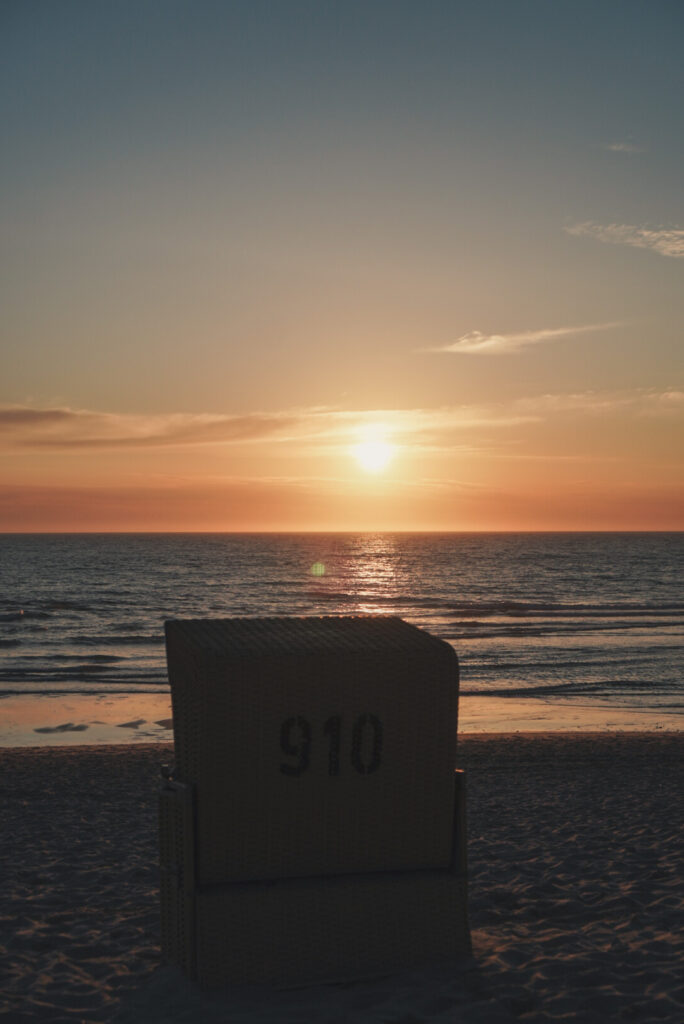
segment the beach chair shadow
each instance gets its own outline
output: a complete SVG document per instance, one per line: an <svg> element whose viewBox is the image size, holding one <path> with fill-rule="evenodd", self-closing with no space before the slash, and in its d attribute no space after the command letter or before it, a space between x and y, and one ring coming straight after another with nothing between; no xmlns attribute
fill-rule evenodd
<svg viewBox="0 0 684 1024"><path fill-rule="evenodd" d="M465 777L455 770L458 700L458 663L451 646L394 617L193 620L166 622L167 655L173 707L175 766L163 781L160 796L160 839L162 950L165 959L205 987L252 983L287 987L374 977L468 954Z"/></svg>

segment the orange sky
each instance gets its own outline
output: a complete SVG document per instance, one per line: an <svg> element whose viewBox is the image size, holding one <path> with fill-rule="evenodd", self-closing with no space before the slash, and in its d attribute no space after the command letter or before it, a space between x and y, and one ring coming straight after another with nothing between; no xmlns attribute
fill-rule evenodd
<svg viewBox="0 0 684 1024"><path fill-rule="evenodd" d="M0 531L210 530L667 530L684 528L683 229L680 11L672 7L531 1L524 16L509 2L458 5L377 1L311 6L201 0L160 13L154 4L15 6L3 25L0 92L7 157L1 168L3 342L0 381ZM386 466L368 473L356 449L373 438L387 446Z"/></svg>
<svg viewBox="0 0 684 1024"><path fill-rule="evenodd" d="M647 391L636 393L596 393L510 402L496 406L358 412L312 409L248 416L117 416L65 410L4 410L6 481L0 490L0 513L6 530L335 530L678 529L683 507L682 475L678 469L684 394ZM386 445L387 464L376 471L366 469L359 458L368 440Z"/></svg>

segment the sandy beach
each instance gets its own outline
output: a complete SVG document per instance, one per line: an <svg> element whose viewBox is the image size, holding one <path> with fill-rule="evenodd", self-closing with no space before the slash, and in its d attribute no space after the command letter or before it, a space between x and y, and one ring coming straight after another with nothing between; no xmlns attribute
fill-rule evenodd
<svg viewBox="0 0 684 1024"><path fill-rule="evenodd" d="M362 1024L445 1024L449 1021L681 1021L684 1017L684 902L682 816L684 801L684 733L615 733L466 734L461 738L459 761L468 771L470 914L475 954L471 959L370 982L283 992L251 987L204 995L159 960L157 822L158 766L173 756L170 744L156 744L0 749L2 783L2 884L0 900L0 1016L7 1021L232 1022L243 1024L295 1024L350 1021Z"/></svg>

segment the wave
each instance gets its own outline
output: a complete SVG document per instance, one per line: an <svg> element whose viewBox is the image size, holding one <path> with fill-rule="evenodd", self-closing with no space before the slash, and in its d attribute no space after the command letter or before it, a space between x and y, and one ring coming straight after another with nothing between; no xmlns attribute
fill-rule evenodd
<svg viewBox="0 0 684 1024"><path fill-rule="evenodd" d="M642 617L667 614L676 615L684 615L684 603L673 602L661 603L635 603L631 602L589 603L489 601L466 601L448 605L450 611L466 615L475 615L542 616L548 617L557 616L574 618L586 616L596 617L611 616L625 617L636 616Z"/></svg>
<svg viewBox="0 0 684 1024"><path fill-rule="evenodd" d="M139 646L148 645L159 646L164 644L164 635L161 633L153 635L140 635L136 634L128 635L114 635L81 636L69 639L69 643L80 646L118 646L122 644L129 644Z"/></svg>
<svg viewBox="0 0 684 1024"><path fill-rule="evenodd" d="M103 666L93 666L83 665L60 669L55 667L40 669L18 668L0 671L0 690L5 692L17 685L22 686L26 683L43 683L47 685L58 685L66 683L73 683L75 688L79 692L84 683L96 684L102 687L103 692L107 692L113 684L131 687L136 691L140 685L163 685L166 681L166 672L158 669L144 671L138 667L128 672L107 672Z"/></svg>
<svg viewBox="0 0 684 1024"><path fill-rule="evenodd" d="M511 697L522 698L526 697L559 696L574 698L586 696L595 696L603 694L607 696L618 696L629 692L651 694L654 690L642 680L635 680L617 679L619 680L577 681L531 685L481 688L460 687L459 696L496 697ZM680 693L680 688L673 682L669 688L658 686L657 694Z"/></svg>
<svg viewBox="0 0 684 1024"><path fill-rule="evenodd" d="M94 610L93 606L85 604L81 602L64 599L55 599L41 602L41 606L49 611L67 611L90 612Z"/></svg>
<svg viewBox="0 0 684 1024"><path fill-rule="evenodd" d="M38 610L32 610L18 609L8 612L0 613L0 622L22 622L27 620L40 619L47 619L51 617L51 613Z"/></svg>
<svg viewBox="0 0 684 1024"><path fill-rule="evenodd" d="M450 606L449 602L442 598L420 597L415 595L393 594L380 593L376 590L336 591L321 588L320 590L310 589L307 596L318 602L342 603L343 604L366 605L374 603L382 607L394 606L407 608L411 607L444 609L448 610Z"/></svg>
<svg viewBox="0 0 684 1024"><path fill-rule="evenodd" d="M596 669L605 670L614 667L633 667L652 664L652 651L639 649L635 652L625 653L622 657L583 658L580 651L573 659L564 660L557 656L557 650L548 651L547 658L511 660L501 661L469 656L467 662L470 671L477 671L478 675L486 675L507 672L552 671L556 672L561 670L576 671L580 668L583 672ZM656 649L660 653L669 649L660 646ZM668 648L679 651L679 647Z"/></svg>
<svg viewBox="0 0 684 1024"><path fill-rule="evenodd" d="M130 659L122 655L115 655L93 654L86 655L70 654L50 654L49 660L54 661L77 662L86 661L90 663L100 663L104 664L130 661ZM41 655L30 656L45 660L45 657Z"/></svg>
<svg viewBox="0 0 684 1024"><path fill-rule="evenodd" d="M493 616L520 617L574 618L587 617L619 617L684 616L684 603L678 602L605 602L576 602L570 603L550 601L526 602L511 600L463 600L457 601L444 597L419 596L412 594L387 594L374 590L344 591L322 589L311 589L308 594L318 602L352 604L376 604L383 607L392 606L438 609L462 615L470 622L473 615L488 618Z"/></svg>
<svg viewBox="0 0 684 1024"><path fill-rule="evenodd" d="M678 627L674 635L682 635L679 631L683 624L668 622L659 622L655 623L638 623L622 624L618 623L570 625L562 627L537 625L488 627L472 631L465 629L455 632L448 628L437 629L443 638L455 641L471 639L475 640L505 638L538 638L550 636L554 637L588 635L594 633L626 633L631 632L636 633L640 630L653 631Z"/></svg>

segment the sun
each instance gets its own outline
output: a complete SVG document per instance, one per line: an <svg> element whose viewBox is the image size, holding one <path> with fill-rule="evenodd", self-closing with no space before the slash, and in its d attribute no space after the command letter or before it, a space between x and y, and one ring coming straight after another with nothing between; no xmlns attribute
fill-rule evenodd
<svg viewBox="0 0 684 1024"><path fill-rule="evenodd" d="M380 473L388 466L392 459L395 451L395 446L381 439L368 439L356 445L352 450L353 454L362 468L369 473Z"/></svg>

